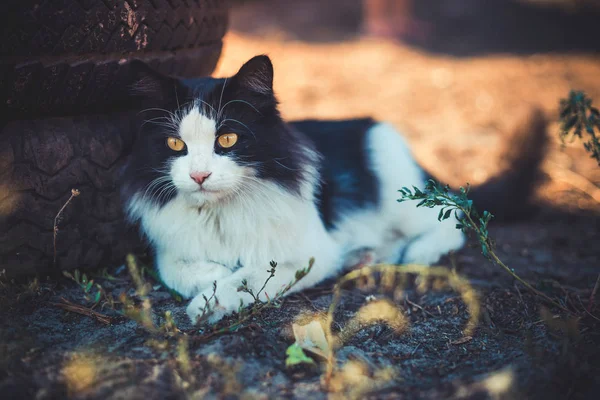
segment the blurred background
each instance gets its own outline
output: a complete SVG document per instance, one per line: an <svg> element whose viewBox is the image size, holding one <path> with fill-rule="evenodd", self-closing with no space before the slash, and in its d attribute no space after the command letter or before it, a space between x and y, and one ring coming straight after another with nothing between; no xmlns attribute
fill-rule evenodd
<svg viewBox="0 0 600 400"><path fill-rule="evenodd" d="M406 135L419 161L445 181L454 185L481 182L502 167L499 155L511 132L531 107L542 107L550 121L553 150L543 166L549 178L539 195L554 205L572 210L598 210L600 170L578 140L562 148L559 138L558 109L560 99L566 97L571 89L583 90L600 105L600 0L590 0L234 0L229 31L225 38L224 50L214 76L234 74L244 61L256 54L265 53L272 58L275 69L275 87L285 118L340 118L370 115L391 122Z"/></svg>

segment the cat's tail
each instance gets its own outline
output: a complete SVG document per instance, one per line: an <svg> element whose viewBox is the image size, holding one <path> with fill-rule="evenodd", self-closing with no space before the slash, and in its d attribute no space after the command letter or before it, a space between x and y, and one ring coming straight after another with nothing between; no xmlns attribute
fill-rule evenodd
<svg viewBox="0 0 600 400"><path fill-rule="evenodd" d="M487 210L495 216L494 220L508 221L523 218L535 210L531 200L537 186L543 176L540 170L540 166L546 154L549 143L547 128L548 123L542 109L536 108L525 114L523 119L519 122L510 138L506 143L506 147L503 152L503 158L506 162L506 168L482 184L471 188L468 196L473 202L475 208L480 212Z"/></svg>

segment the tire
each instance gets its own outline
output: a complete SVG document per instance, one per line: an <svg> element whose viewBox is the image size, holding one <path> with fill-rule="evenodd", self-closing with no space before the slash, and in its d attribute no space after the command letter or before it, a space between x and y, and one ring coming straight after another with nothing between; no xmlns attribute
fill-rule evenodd
<svg viewBox="0 0 600 400"><path fill-rule="evenodd" d="M52 275L66 269L93 269L123 264L125 253L144 250L136 229L126 226L122 213L116 176L130 152L141 122L137 111L127 92L136 75L134 59L141 60L165 75L187 77L207 76L212 72L220 56L223 36L227 28L227 3L221 0L9 0L4 2L0 22L5 32L0 37L0 135L3 145L0 151L0 272L4 269L9 277ZM81 194L68 202L72 189L78 189Z"/></svg>
<svg viewBox="0 0 600 400"><path fill-rule="evenodd" d="M85 113L115 111L113 92L127 82L130 75L129 60L138 59L165 74L184 77L205 76L212 72L219 58L228 22L227 0L6 0L3 5L0 21L5 33L0 36L0 113L10 119L45 116L73 115Z"/></svg>
<svg viewBox="0 0 600 400"><path fill-rule="evenodd" d="M92 269L122 264L126 252L143 250L136 231L124 224L116 177L131 149L139 123L134 112L113 114L13 121L5 125L1 132L4 143L4 151L0 152L0 259L0 270L5 269L9 277L35 274L50 275L64 269ZM60 211L71 196L73 188L81 192ZM56 242L53 237L57 227Z"/></svg>

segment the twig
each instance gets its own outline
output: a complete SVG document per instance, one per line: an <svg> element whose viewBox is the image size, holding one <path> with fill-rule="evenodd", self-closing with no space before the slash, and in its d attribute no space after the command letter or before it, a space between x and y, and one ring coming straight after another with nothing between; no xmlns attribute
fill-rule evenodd
<svg viewBox="0 0 600 400"><path fill-rule="evenodd" d="M85 307L78 304L73 303L67 300L63 297L61 297L62 303L58 303L50 302L51 305L62 308L68 311L91 317L104 324L109 325L113 323L113 319L108 316Z"/></svg>
<svg viewBox="0 0 600 400"><path fill-rule="evenodd" d="M71 189L71 195L55 216L53 230L53 244L54 248L53 265L56 265L57 251L56 240L57 242L58 225L59 219L66 207L71 202L73 198L79 196L81 192L77 189Z"/></svg>
<svg viewBox="0 0 600 400"><path fill-rule="evenodd" d="M408 299L408 296L406 296L405 299L409 304L419 309L424 313L430 316L431 317L435 317L435 315L431 313L426 310L421 306L413 302Z"/></svg>
<svg viewBox="0 0 600 400"><path fill-rule="evenodd" d="M414 355L420 347L422 344L422 342L419 342L415 348L414 348L410 354L410 357L414 356Z"/></svg>

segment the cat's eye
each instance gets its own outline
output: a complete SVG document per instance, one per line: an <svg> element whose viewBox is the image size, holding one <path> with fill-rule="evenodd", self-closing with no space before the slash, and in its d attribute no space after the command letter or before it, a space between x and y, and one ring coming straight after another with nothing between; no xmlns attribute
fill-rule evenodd
<svg viewBox="0 0 600 400"><path fill-rule="evenodd" d="M238 139L238 135L234 133L227 133L219 136L218 136L217 140L219 145L223 148L228 148L232 147L236 143Z"/></svg>
<svg viewBox="0 0 600 400"><path fill-rule="evenodd" d="M169 137L167 140L167 146L171 149L178 152L183 150L185 147L185 142L178 138L173 137Z"/></svg>

